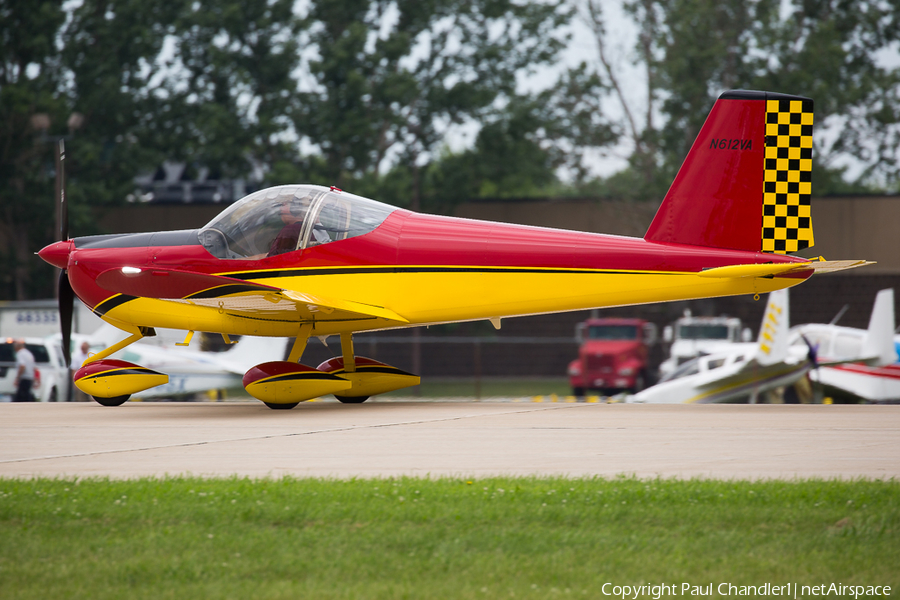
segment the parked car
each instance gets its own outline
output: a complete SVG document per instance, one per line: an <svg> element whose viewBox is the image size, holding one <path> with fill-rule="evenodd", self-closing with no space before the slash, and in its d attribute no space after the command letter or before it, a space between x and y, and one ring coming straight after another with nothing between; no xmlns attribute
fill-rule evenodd
<svg viewBox="0 0 900 600"><path fill-rule="evenodd" d="M31 352L35 359L36 372L32 393L37 401L48 402L68 401L71 381L69 371L65 364L61 348L50 340L45 340L38 338L25 338L26 348ZM13 338L7 338L0 342L0 396L10 399L17 392L15 383L17 370Z"/></svg>

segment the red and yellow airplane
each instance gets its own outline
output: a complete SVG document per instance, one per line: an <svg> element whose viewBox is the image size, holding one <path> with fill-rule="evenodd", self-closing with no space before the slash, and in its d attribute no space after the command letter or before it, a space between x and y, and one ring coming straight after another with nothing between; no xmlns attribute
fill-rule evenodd
<svg viewBox="0 0 900 600"><path fill-rule="evenodd" d="M290 185L260 190L233 204L200 230L66 238L41 250L42 259L62 269L59 304L64 324L70 318L74 294L105 320L132 335L88 360L75 374L75 384L103 405L120 405L131 394L165 382L166 375L107 356L161 327L197 331L234 335L297 337L287 360L259 364L243 376L246 390L272 408L292 408L298 403L330 392L343 402L361 402L372 395L419 383L419 377L354 354L352 336L356 332L474 320L490 320L499 328L500 318L582 309L744 294L761 294L799 284L815 272L850 268L866 261L823 261L787 255L813 245L810 211L813 102L805 98L765 92L735 91L720 95L643 239L487 222L413 213L329 187ZM343 353L315 368L299 364L309 337L340 335Z"/></svg>

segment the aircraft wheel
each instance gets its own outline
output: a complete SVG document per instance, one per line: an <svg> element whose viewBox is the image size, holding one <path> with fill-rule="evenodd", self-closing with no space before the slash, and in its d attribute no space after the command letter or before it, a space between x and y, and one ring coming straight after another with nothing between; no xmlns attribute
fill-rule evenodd
<svg viewBox="0 0 900 600"><path fill-rule="evenodd" d="M264 402L265 405L274 410L287 410L292 409L297 406L300 402L281 404L283 403L274 403Z"/></svg>
<svg viewBox="0 0 900 600"><path fill-rule="evenodd" d="M644 373L640 372L636 378L633 388L631 390L632 393L637 393L643 390L646 386L646 381Z"/></svg>
<svg viewBox="0 0 900 600"><path fill-rule="evenodd" d="M583 397L585 394L585 389L580 387L575 387L571 390L573 391L573 395L577 397Z"/></svg>
<svg viewBox="0 0 900 600"><path fill-rule="evenodd" d="M786 404L800 404L799 396L797 390L794 385L789 385L784 388L783 401Z"/></svg>
<svg viewBox="0 0 900 600"><path fill-rule="evenodd" d="M115 406L119 406L125 403L130 398L130 394L129 394L108 398L91 396L95 401L102 405L111 407Z"/></svg>
<svg viewBox="0 0 900 600"><path fill-rule="evenodd" d="M366 401L370 396L352 396L354 397L346 396L335 395L333 396L342 403L348 403L353 404L362 403Z"/></svg>

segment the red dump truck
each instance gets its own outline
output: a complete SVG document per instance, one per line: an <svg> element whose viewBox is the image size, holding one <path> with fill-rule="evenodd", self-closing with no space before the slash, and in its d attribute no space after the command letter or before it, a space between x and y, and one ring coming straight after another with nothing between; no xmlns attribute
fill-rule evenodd
<svg viewBox="0 0 900 600"><path fill-rule="evenodd" d="M649 347L656 343L657 331L655 324L641 319L615 318L594 318L577 325L576 335L580 343L579 357L569 364L568 373L573 393L579 397L592 390L604 393L613 393L627 390L633 393L641 390L649 384L649 370L648 365Z"/></svg>

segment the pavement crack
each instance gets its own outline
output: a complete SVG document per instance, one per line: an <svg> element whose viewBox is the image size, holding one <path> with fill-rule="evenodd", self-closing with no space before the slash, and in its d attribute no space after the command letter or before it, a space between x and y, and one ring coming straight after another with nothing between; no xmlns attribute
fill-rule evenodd
<svg viewBox="0 0 900 600"><path fill-rule="evenodd" d="M544 405L525 408L523 407L490 414L476 413L447 417L419 419L413 420L327 428L307 431L272 434L186 442L129 448L112 449L99 451L5 459L0 459L0 464L11 464L37 461L98 456L176 448L184 448L208 445L317 435L371 429L398 427L435 423L458 421L475 418L493 417L514 414L522 414L543 411L585 407L593 404L560 404L558 405Z"/></svg>

